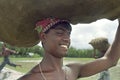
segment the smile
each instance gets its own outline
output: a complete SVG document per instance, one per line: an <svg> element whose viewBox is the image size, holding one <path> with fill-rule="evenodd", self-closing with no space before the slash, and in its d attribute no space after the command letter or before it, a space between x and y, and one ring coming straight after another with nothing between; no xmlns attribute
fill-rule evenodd
<svg viewBox="0 0 120 80"><path fill-rule="evenodd" d="M66 49L68 49L68 46L66 45L59 45L62 47Z"/></svg>

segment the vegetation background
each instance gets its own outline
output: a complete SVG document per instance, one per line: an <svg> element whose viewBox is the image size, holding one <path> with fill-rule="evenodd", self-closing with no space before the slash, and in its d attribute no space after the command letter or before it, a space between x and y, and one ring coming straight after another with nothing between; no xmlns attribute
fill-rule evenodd
<svg viewBox="0 0 120 80"><path fill-rule="evenodd" d="M10 55L13 57L38 57L43 56L43 52L44 54L43 50L44 51L42 47L38 45L36 45L32 47L17 47L11 46L7 44L7 47L10 49L17 51L17 54ZM69 54L66 55L66 57L79 58L92 58L93 56L93 50L91 49L77 49L73 47L70 47L68 51ZM0 52L1 50L2 42L1 44L0 42Z"/></svg>
<svg viewBox="0 0 120 80"><path fill-rule="evenodd" d="M42 58L44 51L43 53L43 48L37 45L32 47L17 47L11 46L7 44L7 47L13 50L16 50L17 52L17 54L13 55L10 56L11 61L15 63L23 65L22 66L22 68L18 67L15 68L7 65L6 67L10 68L23 73L27 73L30 69L40 62ZM77 49L73 47L70 47L68 53L69 53L64 59L65 62L63 63L65 64L69 63L74 62L86 63L94 60L93 55L93 50L91 49ZM114 67L109 69L111 77L111 80L120 80L120 61L119 61L117 66ZM80 80L97 80L98 76L100 75L98 74L85 78L77 79ZM0 63L2 62L3 58L4 57L0 57ZM2 44L0 41L0 50L1 52L1 48Z"/></svg>

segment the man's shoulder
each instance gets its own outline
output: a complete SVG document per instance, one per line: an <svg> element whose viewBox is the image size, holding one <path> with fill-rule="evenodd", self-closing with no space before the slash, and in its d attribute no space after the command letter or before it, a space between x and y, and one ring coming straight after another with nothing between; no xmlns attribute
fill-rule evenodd
<svg viewBox="0 0 120 80"><path fill-rule="evenodd" d="M65 65L67 66L67 67L73 71L80 71L81 67L82 69L83 64L79 63L70 63Z"/></svg>
<svg viewBox="0 0 120 80"><path fill-rule="evenodd" d="M39 78L41 77L36 75L40 73L28 73L18 79L19 80L39 80L37 79L41 80Z"/></svg>
<svg viewBox="0 0 120 80"><path fill-rule="evenodd" d="M65 65L68 67L67 70L68 72L72 74L71 76L76 78L76 80L79 76L79 74L81 70L82 64L78 63L70 63Z"/></svg>

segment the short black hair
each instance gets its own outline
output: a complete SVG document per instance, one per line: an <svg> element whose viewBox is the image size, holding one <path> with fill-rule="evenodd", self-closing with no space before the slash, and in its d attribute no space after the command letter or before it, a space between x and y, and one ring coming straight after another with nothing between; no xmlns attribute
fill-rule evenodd
<svg viewBox="0 0 120 80"><path fill-rule="evenodd" d="M44 32L47 34L48 33L50 29L54 29L55 27L59 25L62 26L68 30L72 31L72 27L69 22L59 22L57 23L51 27L51 28Z"/></svg>

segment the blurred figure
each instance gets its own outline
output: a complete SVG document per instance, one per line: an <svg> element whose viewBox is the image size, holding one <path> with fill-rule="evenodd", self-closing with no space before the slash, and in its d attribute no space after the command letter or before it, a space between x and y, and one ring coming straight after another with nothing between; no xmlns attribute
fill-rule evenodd
<svg viewBox="0 0 120 80"><path fill-rule="evenodd" d="M95 59L103 57L107 50L110 46L110 45L107 38L101 37L93 39L88 43L91 44L94 49L94 55L93 56ZM101 72L100 71L100 75L99 78L96 80L110 80L110 75L108 69L105 70ZM97 49L99 53L97 56L96 51Z"/></svg>
<svg viewBox="0 0 120 80"><path fill-rule="evenodd" d="M8 49L7 47L6 49L6 45L7 44L3 43L2 48L2 52L1 56L5 57L4 58L4 59L0 66L0 73L1 71L5 66L7 64L14 67L19 66L21 67L21 65L18 65L10 62L9 56L12 54L16 53L16 51Z"/></svg>

